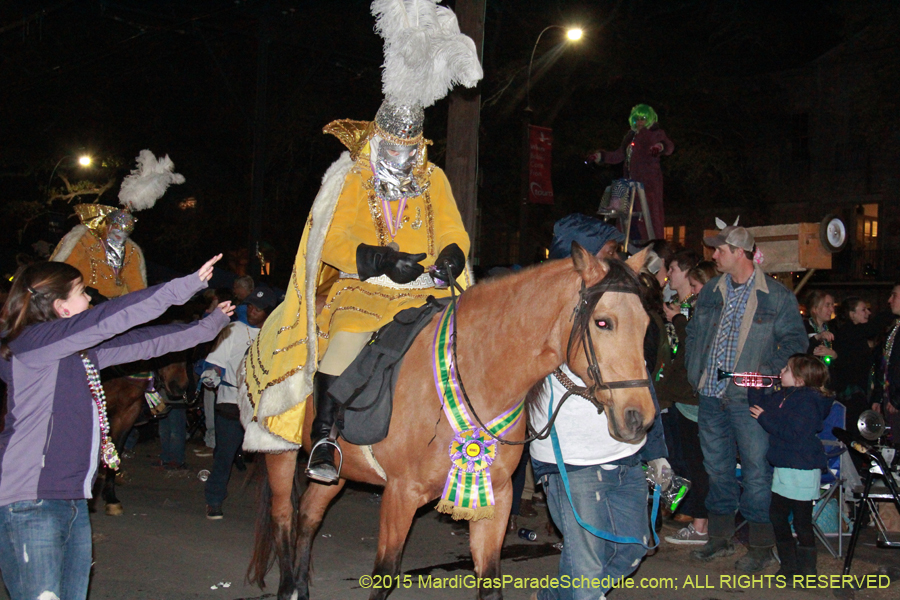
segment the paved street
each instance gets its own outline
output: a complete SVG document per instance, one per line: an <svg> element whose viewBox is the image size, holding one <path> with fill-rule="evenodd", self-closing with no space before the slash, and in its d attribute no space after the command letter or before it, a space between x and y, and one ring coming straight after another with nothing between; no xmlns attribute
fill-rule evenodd
<svg viewBox="0 0 900 600"><path fill-rule="evenodd" d="M188 444L189 471L166 471L148 466L158 451L157 441L138 444L136 456L124 461L129 480L119 488L126 514L112 518L100 512L92 516L95 542L95 562L90 600L181 600L196 599L241 600L274 598L277 573L269 575L269 588L263 591L243 583L252 544L257 492L252 463L246 474L235 471L221 522L205 519L202 483L196 477L197 471L210 466L212 458L194 456L195 442ZM315 543L312 599L367 599L369 591L360 587L359 577L370 574L376 550L377 523L380 497L375 489L357 487L346 490L331 509ZM632 581L671 589L622 589L609 595L616 600L655 598L695 600L710 599L833 598L830 590L796 592L765 587L746 588L751 582L736 582L732 557L701 566L689 560L689 547L675 547L663 542L659 552L646 560ZM435 589L436 583L466 586L465 576L472 574L466 527L450 522L427 506L416 520L405 553L402 571L410 576L411 588L395 590L390 599L475 598L474 592L464 589ZM504 553L503 573L514 578L555 577L559 553L552 545L560 540L547 533L545 516L523 521L540 535L533 543L509 535ZM877 562L900 566L900 552L876 549L870 545L862 547L852 569L855 576L874 572ZM898 583L887 589L856 592L857 599L885 600L897 598ZM841 563L821 551L819 565L820 574L840 574ZM533 590L506 588L504 597L511 600L528 600ZM423 590L418 582L431 582L431 587Z"/></svg>

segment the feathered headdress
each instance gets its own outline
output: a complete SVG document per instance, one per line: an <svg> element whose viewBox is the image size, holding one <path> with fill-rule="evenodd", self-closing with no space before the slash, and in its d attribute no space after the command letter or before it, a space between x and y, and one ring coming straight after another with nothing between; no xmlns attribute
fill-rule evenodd
<svg viewBox="0 0 900 600"><path fill-rule="evenodd" d="M370 11L376 18L376 32L384 39L383 90L385 100L376 117L376 127L389 138L399 143L407 143L421 137L424 109L444 97L458 83L472 88L484 76L473 40L460 32L456 16L449 8L437 5L440 0L373 0Z"/></svg>
<svg viewBox="0 0 900 600"><path fill-rule="evenodd" d="M158 199L164 195L169 185L185 183L185 178L180 174L174 173L174 164L167 154L158 160L150 150L144 149L136 159L138 165L124 180L121 186L119 194L120 204L124 205L129 211L139 211L153 207Z"/></svg>

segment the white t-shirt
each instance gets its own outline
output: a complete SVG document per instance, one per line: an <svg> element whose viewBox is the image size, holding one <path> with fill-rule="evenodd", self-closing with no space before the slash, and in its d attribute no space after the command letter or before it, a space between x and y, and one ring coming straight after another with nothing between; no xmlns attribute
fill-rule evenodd
<svg viewBox="0 0 900 600"><path fill-rule="evenodd" d="M560 410L555 422L555 426L564 463L577 466L606 464L637 453L646 442L646 436L637 444L619 442L610 436L606 413L598 414L596 407L586 399L573 394L566 401ZM551 386L545 382L543 391L539 397L532 426L536 431L540 431L547 423L549 418L548 409L552 389L554 411L567 390L553 375L548 377ZM556 462L550 436L543 440L536 440L531 443L530 450L531 456L541 462L552 463ZM576 385L583 386L584 382L566 366L562 365L562 370Z"/></svg>
<svg viewBox="0 0 900 600"><path fill-rule="evenodd" d="M232 322L220 333L215 346L206 359L210 363L219 367L223 370L217 394L217 402L237 404L238 393L237 382L237 373L243 363L247 350L256 338L260 330L240 322Z"/></svg>

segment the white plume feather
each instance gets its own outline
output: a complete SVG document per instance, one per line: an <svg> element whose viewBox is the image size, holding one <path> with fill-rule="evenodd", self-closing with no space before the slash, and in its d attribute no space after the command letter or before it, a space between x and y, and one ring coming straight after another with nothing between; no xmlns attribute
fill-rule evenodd
<svg viewBox="0 0 900 600"><path fill-rule="evenodd" d="M387 99L401 105L428 107L444 97L456 83L472 88L484 76L473 40L460 32L455 14L448 8L436 5L441 0L373 0L371 7L372 14L376 17L376 32L384 39L383 92Z"/></svg>
<svg viewBox="0 0 900 600"><path fill-rule="evenodd" d="M167 154L158 160L150 150L144 149L136 159L138 165L124 180L120 188L119 197L120 203L133 211L137 211L152 208L158 199L164 195L169 185L185 183L185 178L180 174L174 173L174 164Z"/></svg>
<svg viewBox="0 0 900 600"><path fill-rule="evenodd" d="M724 221L717 217L716 216L715 221L716 226L719 230L723 230L727 225Z"/></svg>

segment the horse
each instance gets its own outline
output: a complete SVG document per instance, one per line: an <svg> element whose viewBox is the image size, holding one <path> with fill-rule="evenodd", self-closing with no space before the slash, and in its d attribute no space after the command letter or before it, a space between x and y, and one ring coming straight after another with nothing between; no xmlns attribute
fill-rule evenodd
<svg viewBox="0 0 900 600"><path fill-rule="evenodd" d="M190 350L172 353L146 361L142 361L114 367L103 372L104 379L102 383L107 401L107 411L110 428L109 435L118 452L122 451L126 438L140 415L145 401L145 394L152 384L156 389L164 391L170 401L190 403L195 389ZM123 515L123 507L115 492L115 472L101 464L104 481L101 490L106 515L117 516Z"/></svg>
<svg viewBox="0 0 900 600"><path fill-rule="evenodd" d="M602 261L574 243L572 258L548 262L502 278L477 284L461 295L456 309L457 371L467 393L470 410L484 424L521 403L531 389L565 362L586 382L595 381L587 394L607 411L611 436L621 441L636 443L643 439L655 416L642 349L648 320L634 273L643 265L644 252L627 261ZM384 600L400 572L401 554L416 510L441 496L451 463L447 451L456 433L445 418L432 373L431 345L439 319L433 319L418 335L402 362L393 397L393 410L388 437L366 449L341 441L343 460L341 479L336 485L309 484L298 499L297 451L266 455L267 478L247 580L264 587L266 573L276 561L280 569L278 600L309 599L311 545L328 506L348 480L383 486L378 547L372 578L387 585L371 591L369 600ZM490 467L495 506L492 518L470 520L470 548L479 584L478 599L501 600L503 591L489 581L500 577L500 556L512 499L511 475L520 460L522 445L502 445ZM506 433L506 441L523 442L527 430L524 418ZM302 447L309 453L313 410L306 410ZM385 476L377 472L372 457Z"/></svg>

